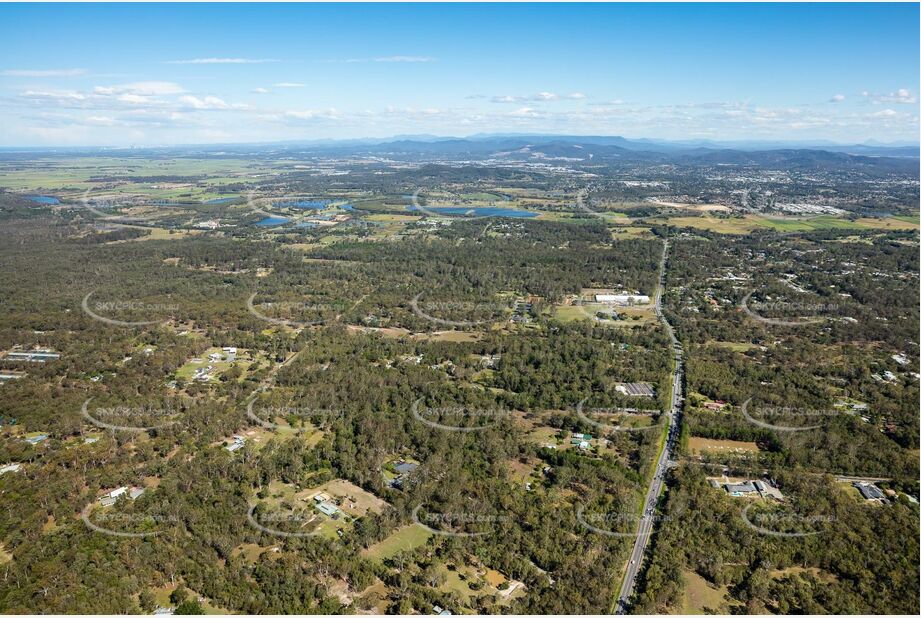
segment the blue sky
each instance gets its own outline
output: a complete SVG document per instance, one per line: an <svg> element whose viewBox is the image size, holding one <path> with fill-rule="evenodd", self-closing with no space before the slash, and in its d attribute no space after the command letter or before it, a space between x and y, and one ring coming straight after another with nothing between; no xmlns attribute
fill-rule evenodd
<svg viewBox="0 0 921 618"><path fill-rule="evenodd" d="M856 141L917 141L919 128L919 8L917 4L706 5L688 4L401 4L243 5L239 4L131 5L3 5L0 15L0 145L142 145L388 136L398 134L466 135L485 132L525 132L616 135L678 139L768 139Z"/></svg>

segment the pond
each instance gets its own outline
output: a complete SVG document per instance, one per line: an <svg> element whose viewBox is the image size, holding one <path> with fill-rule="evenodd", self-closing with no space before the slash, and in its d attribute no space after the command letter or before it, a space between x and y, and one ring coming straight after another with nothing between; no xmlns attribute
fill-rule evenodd
<svg viewBox="0 0 921 618"><path fill-rule="evenodd" d="M452 215L465 215L473 217L489 217L530 218L538 216L538 213L508 208L494 207L429 207L424 209L437 214ZM415 206L408 206L407 210L413 211L422 209Z"/></svg>
<svg viewBox="0 0 921 618"><path fill-rule="evenodd" d="M211 199L204 202L204 204L212 205L216 205L228 203L238 199L240 196L235 196L231 197L227 197Z"/></svg>
<svg viewBox="0 0 921 618"><path fill-rule="evenodd" d="M25 197L30 200L37 203L55 205L60 204L60 200L57 198L52 196L36 195L30 195Z"/></svg>
<svg viewBox="0 0 921 618"><path fill-rule="evenodd" d="M288 222L288 218L273 216L268 216L259 221L254 224L258 226L269 227L273 227L281 225Z"/></svg>
<svg viewBox="0 0 921 618"><path fill-rule="evenodd" d="M323 209L330 204L330 200L293 200L295 201L280 202L277 206L309 209Z"/></svg>

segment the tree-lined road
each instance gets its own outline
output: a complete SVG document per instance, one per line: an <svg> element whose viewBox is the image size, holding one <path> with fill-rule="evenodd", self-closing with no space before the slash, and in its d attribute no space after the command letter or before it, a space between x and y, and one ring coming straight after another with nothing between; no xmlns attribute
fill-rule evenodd
<svg viewBox="0 0 921 618"><path fill-rule="evenodd" d="M629 601L633 595L637 577L643 562L655 520L656 505L664 487L664 479L669 466L673 461L674 450L679 436L683 399L681 387L684 368L682 348L674 333L673 329L662 312L661 306L668 255L668 240L666 239L663 247L654 307L656 315L666 329L670 339L674 357L674 366L671 405L667 413L668 432L664 446L656 463L652 479L646 495L633 549L630 556L615 607L616 614L623 614L627 609Z"/></svg>

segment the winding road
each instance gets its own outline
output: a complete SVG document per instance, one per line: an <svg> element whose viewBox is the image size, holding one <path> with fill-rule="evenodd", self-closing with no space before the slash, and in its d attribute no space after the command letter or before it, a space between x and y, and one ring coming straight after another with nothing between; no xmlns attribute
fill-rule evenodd
<svg viewBox="0 0 921 618"><path fill-rule="evenodd" d="M674 463L673 457L680 430L681 412L684 399L682 393L682 379L684 368L683 351L672 327L664 316L661 307L669 246L667 238L664 243L660 264L658 283L655 296L655 314L664 326L669 336L674 357L674 367L671 406L667 414L668 431L664 447L661 451L643 505L643 510L634 544L614 609L616 614L623 614L627 611L630 600L633 595L637 577L642 565L653 529L655 520L656 505L664 487L664 479L670 465Z"/></svg>

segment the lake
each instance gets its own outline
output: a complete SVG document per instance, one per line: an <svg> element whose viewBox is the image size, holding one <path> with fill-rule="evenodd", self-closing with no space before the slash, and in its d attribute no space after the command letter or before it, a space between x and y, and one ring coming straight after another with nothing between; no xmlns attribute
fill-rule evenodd
<svg viewBox="0 0 921 618"><path fill-rule="evenodd" d="M294 200L296 201L280 202L277 206L310 209L323 209L330 204L330 200Z"/></svg>
<svg viewBox="0 0 921 618"><path fill-rule="evenodd" d="M239 198L239 196L232 197L228 197L211 199L204 202L204 204L213 205L223 204L231 202Z"/></svg>
<svg viewBox="0 0 921 618"><path fill-rule="evenodd" d="M273 227L281 225L288 222L288 218L273 216L268 216L259 221L254 224L258 226L269 227Z"/></svg>
<svg viewBox="0 0 921 618"><path fill-rule="evenodd" d="M490 217L529 218L538 216L538 213L508 208L494 207L429 207L424 209L437 214L452 215L467 215L473 217ZM423 209L408 205L407 210L413 211Z"/></svg>
<svg viewBox="0 0 921 618"><path fill-rule="evenodd" d="M54 205L60 204L60 200L57 198L52 196L34 195L25 196L26 198L36 203Z"/></svg>

